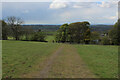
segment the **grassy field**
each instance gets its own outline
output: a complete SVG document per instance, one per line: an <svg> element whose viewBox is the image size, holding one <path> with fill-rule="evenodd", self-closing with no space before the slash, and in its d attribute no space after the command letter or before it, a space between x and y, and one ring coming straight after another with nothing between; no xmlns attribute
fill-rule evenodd
<svg viewBox="0 0 120 80"><path fill-rule="evenodd" d="M86 64L90 71L98 77L103 78L116 78L118 73L118 47L116 46L111 46L93 45L83 45L73 44L75 45L66 44L63 48L58 56L55 61L56 62L52 68L53 69L52 73L55 73L54 69L56 69L53 67L57 67L57 63L59 67L63 69L62 71L66 71L66 73L67 75L70 71L68 70L74 70L75 70L76 73L76 70L75 66L76 67L77 65L81 65L82 68L84 68L81 63L82 62ZM3 66L3 78L8 77L18 78L25 74L34 72L35 71L39 71L41 67L39 67L40 65L38 64L42 63L43 65L40 66L44 67L45 61L48 58L62 45L65 45L63 44L52 43L51 41L53 38L53 36L49 36L47 37L48 43L34 42L28 41L2 41L3 45L2 46L3 54L2 52ZM79 58L80 57L83 60L80 62ZM76 54L79 54L79 57L77 58L76 58L78 55ZM75 75L72 71L72 74L70 75ZM72 63L76 65L71 65ZM65 69L65 66L69 66L67 67ZM61 66L61 67L59 66L60 64ZM78 77L80 76L78 75L77 75ZM77 70L78 71L81 69ZM75 68L73 69L71 68ZM64 74L63 76L65 76ZM67 76L69 76L68 74ZM56 77L55 75L54 77ZM76 49L73 49L74 48ZM49 62L49 59L48 60ZM79 62L76 62L77 61ZM59 70L58 71L59 73ZM83 71L84 73L84 70Z"/></svg>
<svg viewBox="0 0 120 80"><path fill-rule="evenodd" d="M54 40L55 42L55 36L47 36L46 39L46 41L51 42Z"/></svg>
<svg viewBox="0 0 120 80"><path fill-rule="evenodd" d="M91 71L96 75L101 78L114 78L118 77L118 47L116 46L108 46L92 45L73 45L77 48L78 52L82 58L88 66Z"/></svg>
<svg viewBox="0 0 120 80"><path fill-rule="evenodd" d="M39 64L38 63L42 62L49 56L58 48L60 44L44 43L38 42L34 42L18 41L2 41L3 45L2 46L3 54L2 52L3 66L3 78L8 77L15 77L17 78L24 74L29 73L29 71L33 71L38 68L35 68L38 66L35 66Z"/></svg>

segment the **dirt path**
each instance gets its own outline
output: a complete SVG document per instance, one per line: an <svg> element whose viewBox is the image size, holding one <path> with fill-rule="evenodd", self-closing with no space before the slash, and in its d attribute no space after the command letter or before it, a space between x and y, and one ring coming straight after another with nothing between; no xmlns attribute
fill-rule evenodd
<svg viewBox="0 0 120 80"><path fill-rule="evenodd" d="M95 78L95 77L90 71L87 67L85 63L84 63L80 57L81 56L77 53L75 48L71 45L67 44L64 44L54 53L53 54L50 58L46 59L48 60L44 63L44 67L39 71L30 75L30 77L35 78Z"/></svg>
<svg viewBox="0 0 120 80"><path fill-rule="evenodd" d="M87 67L85 63L84 63L80 57L80 56L77 52L77 50L71 45L66 45L68 44L64 45L64 49L62 51L59 55L57 59L56 59L54 64L51 68L49 72L49 77L56 78L56 77L59 78L95 78L95 77L90 71Z"/></svg>
<svg viewBox="0 0 120 80"><path fill-rule="evenodd" d="M40 71L41 72L33 76L34 77L40 78L38 77L43 78L44 78L48 77L49 73L48 75L49 71L54 63L54 61L58 58L56 57L60 54L64 47L62 46L54 53L53 54L48 60L45 64L46 64L44 68Z"/></svg>

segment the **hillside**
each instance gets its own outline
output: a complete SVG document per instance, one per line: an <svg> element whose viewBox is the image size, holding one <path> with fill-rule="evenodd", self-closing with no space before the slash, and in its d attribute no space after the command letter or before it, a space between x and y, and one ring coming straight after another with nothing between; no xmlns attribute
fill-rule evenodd
<svg viewBox="0 0 120 80"><path fill-rule="evenodd" d="M36 30L39 29L47 31L54 31L58 30L61 25L22 25L25 27L31 27L31 28ZM112 29L113 25L92 25L90 26L91 30L91 31L95 31L104 32L109 30Z"/></svg>
<svg viewBox="0 0 120 80"><path fill-rule="evenodd" d="M101 32L105 32L113 28L113 25L91 25L91 31L96 31Z"/></svg>

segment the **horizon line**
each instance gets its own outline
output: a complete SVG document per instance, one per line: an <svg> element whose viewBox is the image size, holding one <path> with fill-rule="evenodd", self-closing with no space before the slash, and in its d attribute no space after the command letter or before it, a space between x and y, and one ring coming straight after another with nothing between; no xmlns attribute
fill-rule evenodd
<svg viewBox="0 0 120 80"><path fill-rule="evenodd" d="M21 24L24 25L64 25L62 24L38 24L34 23L36 24ZM113 24L106 24L102 23L104 24L100 23L102 24L89 24L92 25L115 25Z"/></svg>

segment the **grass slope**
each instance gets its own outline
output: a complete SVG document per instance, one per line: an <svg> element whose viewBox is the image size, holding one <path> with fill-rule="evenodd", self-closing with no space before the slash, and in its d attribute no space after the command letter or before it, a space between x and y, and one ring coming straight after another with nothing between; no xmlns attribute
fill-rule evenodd
<svg viewBox="0 0 120 80"><path fill-rule="evenodd" d="M46 39L46 41L51 42L54 40L55 42L55 36L47 36Z"/></svg>
<svg viewBox="0 0 120 80"><path fill-rule="evenodd" d="M17 41L2 41L3 45L2 43L2 47L3 53L2 54L3 58L2 56L3 62L3 78L7 77L11 77L16 78L21 77L19 76L27 73L28 73L33 70L36 69L36 65L37 65L42 62L56 50L54 49L57 49L58 48L60 44L45 43L37 42L33 42Z"/></svg>
<svg viewBox="0 0 120 80"><path fill-rule="evenodd" d="M118 75L118 47L116 46L108 46L92 45L73 45L77 48L78 52L82 58L86 63L91 71L93 71L94 74L101 78L116 78Z"/></svg>

